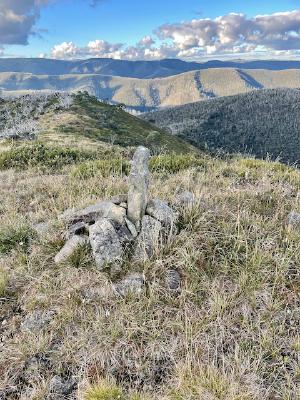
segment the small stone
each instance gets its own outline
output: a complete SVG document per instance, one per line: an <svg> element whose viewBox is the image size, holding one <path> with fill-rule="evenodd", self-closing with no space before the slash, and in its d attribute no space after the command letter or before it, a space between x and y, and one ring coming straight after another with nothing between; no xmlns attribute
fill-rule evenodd
<svg viewBox="0 0 300 400"><path fill-rule="evenodd" d="M78 222L84 222L90 224L96 221L101 218L108 218L121 224L122 224L126 215L126 211L124 208L120 207L109 201L103 201L87 207L81 210L77 211L71 215L68 215L67 219L70 224L75 224Z"/></svg>
<svg viewBox="0 0 300 400"><path fill-rule="evenodd" d="M136 229L134 224L127 218L125 218L125 222L130 232L134 239L135 238L138 236L138 233Z"/></svg>
<svg viewBox="0 0 300 400"><path fill-rule="evenodd" d="M125 296L129 294L139 295L142 293L144 285L144 278L142 274L134 273L135 274L130 274L117 284L114 287L117 293L123 296Z"/></svg>
<svg viewBox="0 0 300 400"><path fill-rule="evenodd" d="M146 213L161 222L163 226L169 226L167 227L173 226L177 218L177 216L173 210L172 209L166 202L159 199L155 199L150 201L149 202L146 209Z"/></svg>
<svg viewBox="0 0 300 400"><path fill-rule="evenodd" d="M75 235L68 240L67 241L63 247L55 257L54 260L56 264L59 264L66 261L81 247L86 245L90 242L89 241L87 236L79 235Z"/></svg>
<svg viewBox="0 0 300 400"><path fill-rule="evenodd" d="M138 230L140 229L141 221L145 213L148 201L148 194L149 180L150 174L148 165L150 156L150 152L147 148L140 146L136 151L133 157L132 161L131 172L129 178L128 206L128 217L134 224Z"/></svg>
<svg viewBox="0 0 300 400"><path fill-rule="evenodd" d="M293 211L291 212L290 212L287 218L287 222L289 226L293 228L300 227L300 213Z"/></svg>
<svg viewBox="0 0 300 400"><path fill-rule="evenodd" d="M175 270L171 269L166 271L166 285L168 289L173 290L177 290L180 288L181 280L180 274Z"/></svg>
<svg viewBox="0 0 300 400"><path fill-rule="evenodd" d="M118 194L120 195L116 195L111 198L110 201L116 205L121 205L122 203L126 203L127 205L128 195L126 194Z"/></svg>
<svg viewBox="0 0 300 400"><path fill-rule="evenodd" d="M101 300L108 300L114 297L115 297L115 293L114 289L111 284L110 286L109 284L98 287L88 287L83 289L81 293L85 301L89 302Z"/></svg>
<svg viewBox="0 0 300 400"><path fill-rule="evenodd" d="M31 332L33 333L38 332L50 323L53 318L54 314L52 311L46 311L36 310L26 316L24 320L21 324L21 331L24 332Z"/></svg>
<svg viewBox="0 0 300 400"><path fill-rule="evenodd" d="M97 266L101 271L108 264L114 262L121 262L124 251L119 237L111 221L104 218L100 218L94 225L90 226L90 243L92 248L93 254Z"/></svg>
<svg viewBox="0 0 300 400"><path fill-rule="evenodd" d="M177 195L175 203L177 206L186 207L192 207L194 204L196 199L194 194L192 192L188 191L185 191Z"/></svg>
<svg viewBox="0 0 300 400"><path fill-rule="evenodd" d="M160 244L162 225L159 221L150 216L144 216L142 220L142 225L140 233L137 239L137 242L133 258L137 261L145 261L152 257L155 253L155 251L159 248Z"/></svg>
<svg viewBox="0 0 300 400"><path fill-rule="evenodd" d="M63 395L65 396L70 394L76 387L76 382L74 378L67 379L63 379L63 378L57 375L56 375L50 380L49 387L49 392L52 394Z"/></svg>

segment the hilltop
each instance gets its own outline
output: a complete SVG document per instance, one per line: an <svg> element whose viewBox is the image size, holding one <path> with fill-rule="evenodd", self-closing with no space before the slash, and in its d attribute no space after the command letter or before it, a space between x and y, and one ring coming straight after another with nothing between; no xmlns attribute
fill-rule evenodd
<svg viewBox="0 0 300 400"><path fill-rule="evenodd" d="M172 108L144 115L143 118L162 128L166 128L171 132L195 144L200 148L215 151L221 150L232 153L237 152L246 152L262 158L269 156L274 159L278 157L283 161L289 163L298 163L300 159L300 117L300 89L277 89L269 90L254 91L249 93L209 100Z"/></svg>
<svg viewBox="0 0 300 400"><path fill-rule="evenodd" d="M12 100L3 100L0 104L0 137L16 139L21 138L38 139L41 143L80 147L93 147L117 145L123 148L140 145L146 145L152 149L182 152L191 151L191 146L179 138L175 138L167 132L129 114L123 110L121 106L114 106L101 102L87 93L80 93L72 95L57 93L59 94L40 94L28 95Z"/></svg>
<svg viewBox="0 0 300 400"><path fill-rule="evenodd" d="M300 211L299 195L300 175L299 170L277 163L238 157L223 160L206 156L160 155L152 158L150 196L167 200L174 208L182 191L192 191L196 200L178 207L177 236L168 238L167 245L145 262L125 262L122 270L115 274L110 268L100 272L90 255L90 249L83 246L61 265L54 264L54 257L65 242L66 225L61 216L67 210L78 209L128 191L128 170L122 166L129 161L129 157L116 158L117 149L90 162L79 160L57 169L56 157L52 157L52 169L44 168L45 158L34 159L35 153L27 154L28 160L13 166L0 165L0 397L6 400L24 399L29 400L175 400L190 399L247 400L296 399L299 394L299 249L300 243L299 214L293 214L294 226L288 225L290 211ZM119 295L110 289L131 273L142 274L146 283L138 293ZM166 286L166 273L171 268L181 277L179 290L172 290Z"/></svg>

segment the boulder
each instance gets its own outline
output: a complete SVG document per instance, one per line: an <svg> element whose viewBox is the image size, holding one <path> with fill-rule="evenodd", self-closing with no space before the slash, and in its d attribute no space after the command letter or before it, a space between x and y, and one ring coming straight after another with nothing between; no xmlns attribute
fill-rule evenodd
<svg viewBox="0 0 300 400"><path fill-rule="evenodd" d="M79 235L75 235L68 239L67 241L63 247L55 257L54 260L56 264L59 264L68 260L68 258L72 256L80 247L87 245L89 241L87 236Z"/></svg>
<svg viewBox="0 0 300 400"><path fill-rule="evenodd" d="M133 157L132 161L131 172L129 178L128 206L128 217L134 224L138 230L140 229L141 221L145 213L148 201L148 196L149 180L150 174L148 165L150 156L150 152L147 148L140 146L136 151Z"/></svg>
<svg viewBox="0 0 300 400"><path fill-rule="evenodd" d="M96 221L101 218L108 218L121 224L122 224L127 211L123 208L118 206L110 201L103 201L87 207L67 216L68 223L73 225L79 222L84 222L88 224L94 223Z"/></svg>
<svg viewBox="0 0 300 400"><path fill-rule="evenodd" d="M138 295L142 293L144 286L144 278L142 274L134 273L133 273L124 278L123 280L118 283L114 285L114 287L117 293L123 296L130 294Z"/></svg>
<svg viewBox="0 0 300 400"><path fill-rule="evenodd" d="M96 265L99 270L103 270L107 264L114 262L121 262L124 251L121 241L117 232L114 226L110 220L104 218L100 218L94 225L90 226L90 242L91 246Z"/></svg>
<svg viewBox="0 0 300 400"><path fill-rule="evenodd" d="M133 259L137 261L145 261L153 256L160 245L161 239L162 226L161 222L157 220L150 216L144 216L142 219L141 230L139 235L137 239L136 247L134 253Z"/></svg>
<svg viewBox="0 0 300 400"><path fill-rule="evenodd" d="M177 218L176 214L168 204L168 203L159 199L155 199L150 201L149 202L146 209L146 213L161 222L163 226L169 226L167 227L173 226Z"/></svg>

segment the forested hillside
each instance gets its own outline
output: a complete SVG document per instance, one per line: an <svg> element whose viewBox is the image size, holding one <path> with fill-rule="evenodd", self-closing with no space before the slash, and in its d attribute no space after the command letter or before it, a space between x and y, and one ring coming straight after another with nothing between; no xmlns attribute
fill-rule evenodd
<svg viewBox="0 0 300 400"><path fill-rule="evenodd" d="M239 95L209 100L172 108L154 113L146 114L142 117L160 127L168 128L172 133L180 136L202 148L206 148L213 151L222 150L229 152L245 152L253 154L259 157L266 157L279 158L285 162L298 162L300 158L300 89L277 89L275 90L261 90Z"/></svg>

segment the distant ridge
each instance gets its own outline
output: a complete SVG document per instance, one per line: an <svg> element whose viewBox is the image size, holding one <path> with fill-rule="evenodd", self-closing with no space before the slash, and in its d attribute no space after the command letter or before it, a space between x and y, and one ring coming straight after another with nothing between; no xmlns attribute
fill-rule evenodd
<svg viewBox="0 0 300 400"><path fill-rule="evenodd" d="M232 68L278 70L300 69L300 61L266 60L258 60L248 61L242 60L228 61L212 60L204 62L187 62L177 59L167 59L151 61L136 61L120 60L104 58L98 58L83 60L61 60L37 58L0 58L0 72L15 72L30 73L38 75L95 74L147 79L166 77L186 72L211 68Z"/></svg>
<svg viewBox="0 0 300 400"><path fill-rule="evenodd" d="M71 92L86 91L100 99L115 104L124 103L129 109L143 112L186 104L208 99L239 94L266 88L270 89L277 88L300 88L300 69L273 71L275 70L262 70L234 68L211 68L187 72L163 78L143 79L96 74L80 74L48 75L14 72L0 72L0 87L3 97L26 94L36 91L66 91Z"/></svg>

